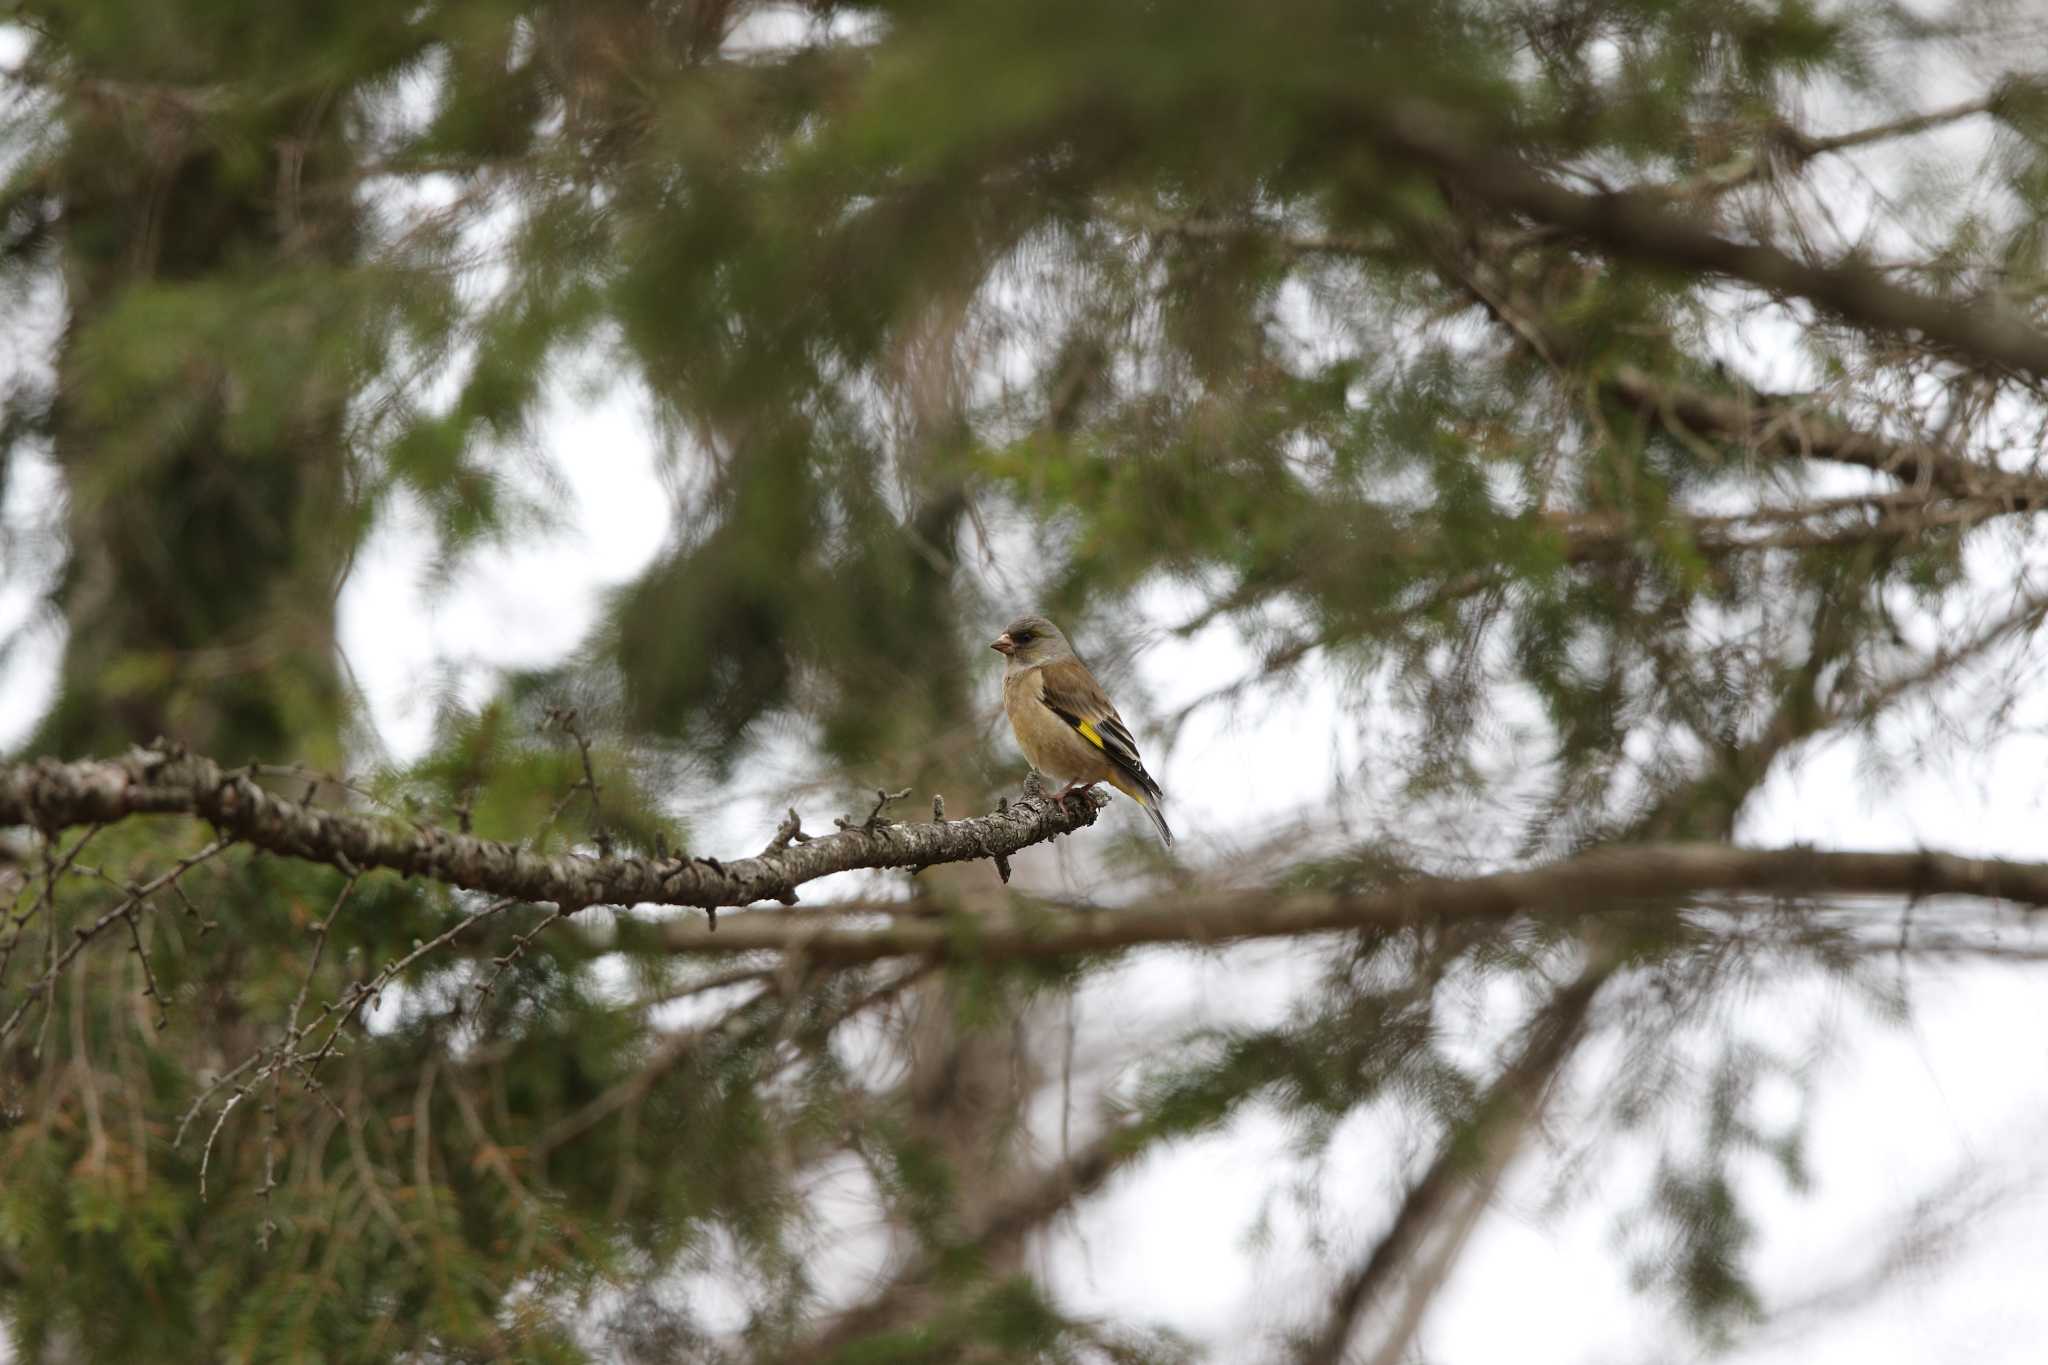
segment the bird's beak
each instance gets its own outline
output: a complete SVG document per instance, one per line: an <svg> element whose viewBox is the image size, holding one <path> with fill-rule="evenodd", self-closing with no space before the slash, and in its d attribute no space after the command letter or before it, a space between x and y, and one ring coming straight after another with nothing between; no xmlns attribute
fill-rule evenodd
<svg viewBox="0 0 2048 1365"><path fill-rule="evenodd" d="M1006 656L1012 655L1016 647L1015 643L1009 633L1005 632L997 637L991 644L991 648Z"/></svg>

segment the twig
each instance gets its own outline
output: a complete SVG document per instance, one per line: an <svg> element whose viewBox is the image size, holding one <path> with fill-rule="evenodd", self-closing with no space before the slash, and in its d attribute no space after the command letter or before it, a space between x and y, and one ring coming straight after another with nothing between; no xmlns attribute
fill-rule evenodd
<svg viewBox="0 0 2048 1365"><path fill-rule="evenodd" d="M803 843L809 842L812 836L803 831L800 816L792 806L779 824L771 840L759 856L764 858L788 848L792 842Z"/></svg>
<svg viewBox="0 0 2048 1365"><path fill-rule="evenodd" d="M42 861L48 906L45 917L46 971L41 983L44 1001L44 1009L33 1051L34 1058L39 1062L44 1057L54 1006L54 985L62 966L56 946L58 926L57 874L53 860L51 836L45 833L42 846ZM4 1024L0 1024L0 1041L4 1041L18 1019L38 993L36 983L32 983L19 1010Z"/></svg>
<svg viewBox="0 0 2048 1365"><path fill-rule="evenodd" d="M411 952L387 965L366 983L355 983L350 990L328 1003L305 1031L310 1032L340 1009L341 1017L334 1022L320 1048L304 1061L311 1076L332 1052L341 1035L367 1002L381 996L383 989L409 966L452 941L463 933L518 902L516 898L508 897L496 901L472 915L466 916L430 940L416 945Z"/></svg>
<svg viewBox="0 0 2048 1365"><path fill-rule="evenodd" d="M360 879L359 873L349 877L341 888L328 912L314 930L315 944L299 989L296 995L287 1020L286 1039L294 1044L299 1036L298 1020L307 999L334 922Z"/></svg>
<svg viewBox="0 0 2048 1365"><path fill-rule="evenodd" d="M211 1153L218 1137L230 1113L248 1092L246 1087L239 1087L223 1105L209 1133L203 1148L199 1187L202 1203L208 1199L208 1179Z"/></svg>
<svg viewBox="0 0 2048 1365"><path fill-rule="evenodd" d="M243 1072L256 1065L265 1054L260 1051L251 1054L234 1067L222 1073L206 1085L194 1099L180 1120L174 1136L173 1148L181 1147L188 1128L212 1094L231 1083Z"/></svg>
<svg viewBox="0 0 2048 1365"><path fill-rule="evenodd" d="M361 781L344 775L314 768L304 763L282 764L250 764L248 770L255 776L296 778L307 781L315 792L319 786L330 786L349 793L398 816L409 818L401 806L381 796ZM314 796L308 795L305 799L310 802Z"/></svg>
<svg viewBox="0 0 2048 1365"><path fill-rule="evenodd" d="M1819 157L1922 132L1993 111L2008 94L2003 87L1989 95L1933 111L1908 116L1838 134L1815 137L1781 124L1768 130L1759 145L1723 163L1687 177L1638 191L1672 200L1696 199L1721 194L1758 180L1770 164L1772 152L1782 153L1800 166Z"/></svg>
<svg viewBox="0 0 2048 1365"><path fill-rule="evenodd" d="M1455 113L1423 100L1395 100L1366 117L1375 143L1389 155L1452 182L1481 202L1516 213L1625 258L1737 280L1776 295L1801 298L1856 325L1886 333L1916 334L1932 345L1984 364L2048 378L2048 335L2013 310L1974 300L1951 300L1892 284L1852 261L1814 264L1772 246L1732 240L1673 212L1657 196L1631 193L1584 193L1564 187L1514 155L1465 137L1465 125Z"/></svg>
<svg viewBox="0 0 2048 1365"><path fill-rule="evenodd" d="M894 794L878 787L875 792L876 801L868 816L857 824L848 816L835 817L835 824L842 830L856 829L871 831L889 826L895 823L881 814L889 804L909 797L912 789L907 787Z"/></svg>
<svg viewBox="0 0 2048 1365"><path fill-rule="evenodd" d="M57 882L72 870L80 853L107 825L95 824L79 837L67 854L57 862L52 877L46 860L42 891L31 905L12 920L11 931L0 947L0 983L4 983L11 958L28 925L50 902ZM49 841L45 838L43 847L46 855Z"/></svg>
<svg viewBox="0 0 2048 1365"><path fill-rule="evenodd" d="M0 1026L0 1039L8 1037L34 1000L47 994L63 971L100 933L131 914L136 906L195 866L211 858L231 845L233 840L224 838L215 841L199 852L181 859L169 870L145 884L125 888L126 898L87 927L74 929L71 941L60 954L55 948L55 934L51 934L50 961L44 974L26 988L26 998ZM93 874L118 887L112 879L95 870ZM51 923L54 929L54 896ZM54 859L50 867L54 876Z"/></svg>
<svg viewBox="0 0 2048 1365"><path fill-rule="evenodd" d="M532 941L547 928L565 917L568 912L559 906L553 909L525 934L515 935L512 946L503 954L493 959L494 967L490 977L475 987L479 995L479 1001L486 1000L491 996L499 979L527 950Z"/></svg>
<svg viewBox="0 0 2048 1365"><path fill-rule="evenodd" d="M327 913L313 930L315 942L307 967L290 1010L283 1035L273 1060L267 1068L272 1084L263 1139L265 1170L260 1194L268 1209L275 1186L275 1152L283 1095L283 1079L289 1060L294 1057L300 1036L298 1021L307 999L334 922L360 879L360 873L348 877ZM259 1249L267 1251L276 1225L267 1213L258 1238ZM314 1089L320 1084L308 1071L306 1078Z"/></svg>
<svg viewBox="0 0 2048 1365"><path fill-rule="evenodd" d="M547 710L542 729L554 728L569 735L577 745L584 775L581 781L571 787L550 817L550 825L559 816L568 799L580 790L589 793L591 812L592 836L601 856L608 858L613 854L613 841L604 824L601 806L601 788L596 778L591 758L591 743L580 727L577 710L551 707Z"/></svg>
<svg viewBox="0 0 2048 1365"><path fill-rule="evenodd" d="M144 997L156 1002L157 1014L154 1027L160 1033L168 1024L167 1004L159 988L147 953L142 941L135 911L131 904L126 910L122 917L126 923L131 937L131 950L140 962L144 980Z"/></svg>

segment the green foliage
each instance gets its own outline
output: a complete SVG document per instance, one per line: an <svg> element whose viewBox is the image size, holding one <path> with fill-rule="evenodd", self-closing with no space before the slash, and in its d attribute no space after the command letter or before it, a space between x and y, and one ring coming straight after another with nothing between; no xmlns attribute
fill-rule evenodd
<svg viewBox="0 0 2048 1365"><path fill-rule="evenodd" d="M66 312L49 376L10 386L0 478L47 449L64 479L50 607L66 628L60 689L33 751L99 754L164 735L387 820L453 826L553 856L653 856L685 842L675 805L730 800L765 746L804 749L831 791L878 780L979 799L1010 767L983 721L991 628L1039 603L1126 664L1160 614L1246 643L1262 662L1231 698L1327 678L1365 761L1336 777L1373 799L1374 827L1276 845L1217 886L1359 895L1426 875L1636 838L1725 839L1786 753L1877 720L1970 649L1926 653L1969 606L1983 518L1929 478L1920 509L1818 503L1845 490L1903 496L1880 451L1830 462L1809 439L1829 422L1992 459L2022 447L2028 385L1902 335L1874 335L1655 255L1587 244L1493 202L1389 133L1413 124L1587 192L1630 184L1732 238L1794 240L1815 260L1864 248L1802 197L1795 113L1892 99L1892 73L1944 52L1942 29L1896 7L1787 0L1436 0L810 4L31 0L0 227L9 290L61 289ZM935 1114L986 1054L1116 961L951 967L940 985L792 958L750 977L680 964L647 928L229 849L133 909L141 955L124 952L123 896L196 845L127 824L19 864L0 1012L31 1002L0 1060L0 1316L19 1359L406 1360L798 1357L845 1285L814 1269L834 1216L813 1182L853 1183L893 1240L939 1267L915 1311L842 1350L842 1360L1177 1360L1194 1349L1162 1334L1076 1321L978 1225L1041 1074ZM1682 1016L1796 960L1857 980L1847 934L1788 930L1757 956L1699 907L1657 904L1586 930L1567 906L1503 925L1409 926L1304 947L1325 969L1278 1018L1179 1035L1099 1106L1131 1123L1120 1160L1277 1113L1315 1162L1356 1115L1407 1117L1468 1157L1502 1061L1450 1027L1462 1001L1504 981L1525 1005L1596 948L1621 964L1595 1021L1635 1040L1601 1123L1638 1139L1663 1115L1683 1128L1648 1192L1641 1274L1705 1339L1730 1341L1771 1299L1751 1278L1747 1162L1806 1179L1796 1136L1749 1123L1744 1080L1764 1064L1732 1050L1697 1087L1650 1045L1683 1039ZM370 532L396 508L424 511L441 569L547 525L547 502L518 491L615 452L535 448L571 359L643 397L669 441L676 529L575 654L441 713L427 754L349 783L283 766L373 767L335 647L335 600ZM1885 268L1923 292L1989 310L2030 306L2042 288L2048 101L2031 75L1998 86L1980 204L1923 191L1879 239L1922 252ZM1754 393L1737 322L1797 329L1811 393ZM970 959L989 906L933 868L913 891ZM58 944L116 913L54 991L31 992ZM1753 429L1689 417L1719 401L1759 414Z"/></svg>
<svg viewBox="0 0 2048 1365"><path fill-rule="evenodd" d="M547 680L527 680L530 684L471 712L452 707L443 712L434 749L403 770L388 774L376 795L390 808L424 815L440 823L466 823L481 838L528 843L540 849L601 842L639 851L684 847L686 841L643 781L631 754L613 745L594 742L587 731L605 723L602 716L544 707L516 694L521 689L547 696ZM589 789L592 774L599 774L597 792Z"/></svg>

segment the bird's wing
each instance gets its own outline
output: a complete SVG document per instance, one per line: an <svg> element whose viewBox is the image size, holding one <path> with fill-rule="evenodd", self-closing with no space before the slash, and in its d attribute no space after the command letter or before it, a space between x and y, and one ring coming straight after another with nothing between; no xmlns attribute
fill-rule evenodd
<svg viewBox="0 0 2048 1365"><path fill-rule="evenodd" d="M1068 657L1047 664L1041 669L1042 699L1046 706L1120 767L1136 777L1148 791L1157 794L1160 789L1145 770L1135 742L1106 693L1078 658Z"/></svg>

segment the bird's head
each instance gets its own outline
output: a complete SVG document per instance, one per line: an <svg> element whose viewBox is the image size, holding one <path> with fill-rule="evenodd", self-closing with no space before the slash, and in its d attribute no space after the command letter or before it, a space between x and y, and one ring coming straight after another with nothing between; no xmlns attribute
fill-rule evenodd
<svg viewBox="0 0 2048 1365"><path fill-rule="evenodd" d="M1015 666L1030 667L1049 662L1072 652L1061 631L1043 616L1027 615L1012 622L991 644L991 648L1008 657Z"/></svg>

